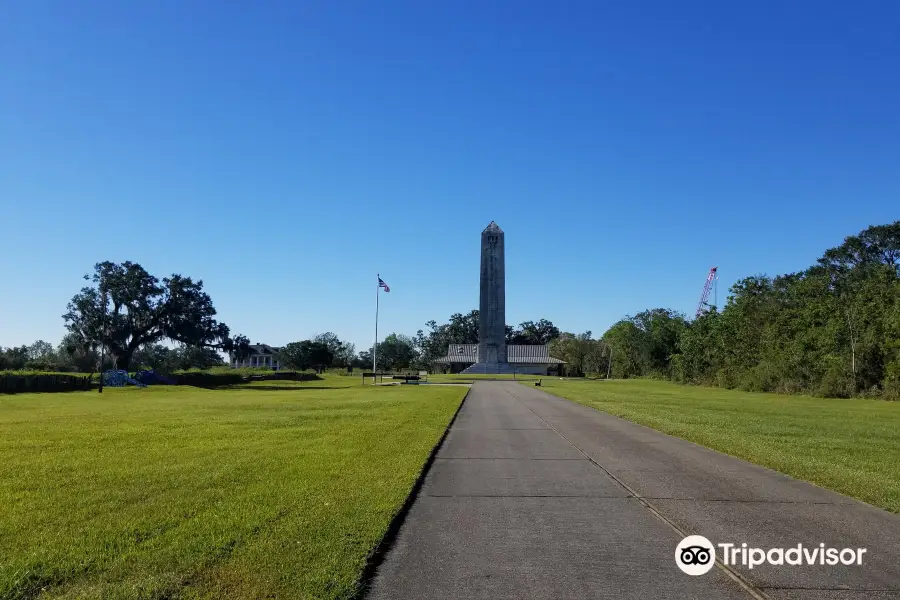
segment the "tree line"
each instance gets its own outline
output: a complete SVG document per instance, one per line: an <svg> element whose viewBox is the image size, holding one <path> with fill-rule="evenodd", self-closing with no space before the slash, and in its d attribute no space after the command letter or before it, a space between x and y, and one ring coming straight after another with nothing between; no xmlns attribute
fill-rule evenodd
<svg viewBox="0 0 900 600"><path fill-rule="evenodd" d="M397 333L391 333L378 342L376 358L378 371L427 370L432 368L434 359L446 356L450 344L478 343L479 310L473 310L466 314L456 313L450 316L449 322L439 325L434 319L425 324L429 331L420 330L413 336ZM288 368L315 369L352 367L371 370L373 363L373 346L355 353L354 345L340 340L334 333L317 334L314 339L291 343L282 348L279 354L280 363ZM563 334L550 320L542 319L536 322L527 320L517 327L507 326L507 344L545 344L569 334Z"/></svg>
<svg viewBox="0 0 900 600"><path fill-rule="evenodd" d="M167 372L225 366L223 354L239 362L251 354L250 339L243 335L231 335L229 327L216 319L216 310L201 281L175 274L161 279L148 273L140 264L131 262L115 263L107 261L95 265L92 273L83 277L88 283L69 302L63 318L67 333L57 347L41 339L28 346L0 349L0 370L27 370L94 373L99 370L118 369L128 370L151 369ZM445 356L450 343L478 343L479 310L473 310L466 314L456 313L444 325L431 320L414 337L394 332L379 341L377 349L377 370L431 369L434 359ZM278 353L278 361L288 369L321 371L330 368L372 368L374 347L357 352L353 343L341 340L334 332L325 332L310 339L288 343ZM594 363L580 361L584 337L562 332L549 319L522 322L518 327L506 326L507 344L545 344L553 342L564 360L573 359L569 371L577 375Z"/></svg>
<svg viewBox="0 0 900 600"><path fill-rule="evenodd" d="M806 393L842 397L861 395L900 398L900 223L871 227L825 251L815 264L802 271L778 276L754 275L735 282L723 308L712 307L692 320L676 310L661 308L648 309L616 322L597 340L589 330L582 333L563 332L546 318L505 327L507 344L549 344L551 355L564 361L563 373L571 376L652 377L755 391ZM199 282L176 274L159 280L136 263L102 263L95 265L94 273L84 278L91 283L74 296L63 317L68 333L56 347L45 341L0 350L0 370L18 369L93 372L99 368L150 368L167 371L223 365L222 352L238 360L250 354L250 340L215 319L215 308ZM378 343L377 370L431 369L435 359L446 356L449 344L477 344L479 311L452 314L446 323L429 322L413 336L393 332ZM353 367L372 368L373 347L357 352L355 346L330 332L288 344L278 354L283 366L300 370ZM100 365L101 347L107 359Z"/></svg>
<svg viewBox="0 0 900 600"><path fill-rule="evenodd" d="M69 302L63 318L67 333L57 346L41 340L29 346L0 349L0 370L32 370L93 373L98 370L116 369L135 370L146 368L167 372L225 366L223 354L238 362L251 355L250 339L243 335L231 335L230 327L216 319L216 311L210 297L203 289L203 282L177 274L161 278L151 275L140 264L128 261L120 263L106 261L95 265L92 273L83 277L88 282ZM377 370L431 369L434 359L445 356L450 343L477 343L479 311L473 310L466 314L456 313L444 325L431 320L414 337L394 332L379 341L377 349ZM353 343L341 340L330 331L310 339L289 343L280 349L278 358L283 367L300 370L354 367L372 369L374 347L357 352ZM554 342L563 359L573 358L570 371L575 374L594 365L588 360L582 364L584 337L561 332L549 319L522 322L518 327L506 326L507 344L545 344Z"/></svg>
<svg viewBox="0 0 900 600"><path fill-rule="evenodd" d="M680 382L702 384L747 390L813 394L836 397L864 395L900 398L900 220L888 225L873 226L845 239L841 245L826 250L814 265L802 271L778 276L756 275L741 279L732 286L723 310L714 307L690 321L678 312L665 309L648 310L615 323L602 337L612 352L612 373L614 377L661 377Z"/></svg>
<svg viewBox="0 0 900 600"><path fill-rule="evenodd" d="M32 370L36 371L93 373L99 369L104 370L118 368L115 356L111 354L106 354L101 368L99 348L84 347L71 334L67 334L56 347L41 339L31 344L18 347L0 348L0 371L9 370ZM171 372L198 368L203 369L225 365L225 361L219 353L212 349L180 344L175 347L167 347L161 344L148 344L135 352L131 361L132 370L145 369L153 369L165 372Z"/></svg>
<svg viewBox="0 0 900 600"><path fill-rule="evenodd" d="M452 315L449 323L437 326L427 335L420 330L415 337L392 332L378 343L378 371L431 370L434 359L445 356L450 343L477 343L478 311L474 310L465 315ZM19 347L0 349L0 370L31 370L57 372L86 372L122 368L113 354L107 353L101 370L99 365L100 355L98 348L83 348L77 339L69 333L56 347L42 340ZM588 373L606 373L607 347L599 340L592 340L590 332L577 335L560 331L547 319L536 322L524 322L517 328L508 327L507 343L512 344L551 344L551 355L566 361L563 373L576 376ZM342 341L334 332L324 332L309 339L289 343L278 350L277 359L284 369L321 371L328 369L372 369L372 347L357 353L352 342ZM182 344L170 347L160 343L151 343L138 348L130 359L130 370L152 369L163 373L226 366L224 357L215 349ZM242 336L237 336L230 357L239 361L248 356L250 341Z"/></svg>

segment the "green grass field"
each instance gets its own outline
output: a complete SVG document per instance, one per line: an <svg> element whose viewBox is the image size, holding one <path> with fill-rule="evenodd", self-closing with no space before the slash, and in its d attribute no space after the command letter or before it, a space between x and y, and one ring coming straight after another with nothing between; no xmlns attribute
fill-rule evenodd
<svg viewBox="0 0 900 600"><path fill-rule="evenodd" d="M346 389L346 388L363 387L362 377L334 376L325 376L322 380L302 381L280 380L252 381L241 384L234 385L229 389L286 389L309 390ZM370 378L365 387L372 387ZM385 381L391 381L386 378Z"/></svg>
<svg viewBox="0 0 900 600"><path fill-rule="evenodd" d="M900 514L900 403L863 399L830 399L732 391L722 389L681 386L665 382L638 380L616 381L564 380L544 378L542 388L549 392L699 444L857 498Z"/></svg>
<svg viewBox="0 0 900 600"><path fill-rule="evenodd" d="M401 386L355 386L356 378L331 378L321 382L265 382L216 391L182 387L108 389L101 395L96 392L0 395L0 599L65 598L153 599L344 598L353 595L367 557L406 498L427 457L463 398L466 388Z"/></svg>

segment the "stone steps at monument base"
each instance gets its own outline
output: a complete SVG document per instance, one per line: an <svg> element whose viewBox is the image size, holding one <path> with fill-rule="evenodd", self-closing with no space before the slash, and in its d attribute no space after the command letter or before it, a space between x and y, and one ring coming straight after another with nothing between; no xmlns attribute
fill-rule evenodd
<svg viewBox="0 0 900 600"><path fill-rule="evenodd" d="M475 363L463 370L460 374L514 374L518 372L513 364L506 363Z"/></svg>

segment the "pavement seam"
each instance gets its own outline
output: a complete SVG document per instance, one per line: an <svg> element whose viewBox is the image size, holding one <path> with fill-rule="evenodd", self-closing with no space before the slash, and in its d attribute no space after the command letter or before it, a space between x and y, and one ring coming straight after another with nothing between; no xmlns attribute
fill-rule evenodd
<svg viewBox="0 0 900 600"><path fill-rule="evenodd" d="M896 592L900 591L900 588L859 588L837 587L809 587L775 586L762 586L762 589L783 590L812 591L837 591L857 593L882 592Z"/></svg>
<svg viewBox="0 0 900 600"><path fill-rule="evenodd" d="M642 496L644 499L651 500L683 501L728 503L728 502L739 503L784 504L820 505L833 506L846 506L850 503L809 501L786 500L750 499L711 498L693 498L671 497L664 497Z"/></svg>
<svg viewBox="0 0 900 600"><path fill-rule="evenodd" d="M503 388L511 397L522 405L554 431L588 460L601 470L628 492L655 516L684 538L689 534L671 520L666 517L642 496L614 475L602 465L591 457L562 433L554 426L538 414L517 396L510 391ZM734 581L750 595L757 600L772 600L769 595L738 572L716 559L715 564L720 570Z"/></svg>

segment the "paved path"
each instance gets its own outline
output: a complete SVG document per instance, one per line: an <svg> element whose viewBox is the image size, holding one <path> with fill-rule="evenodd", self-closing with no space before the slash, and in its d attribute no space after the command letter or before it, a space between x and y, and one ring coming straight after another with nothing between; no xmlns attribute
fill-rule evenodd
<svg viewBox="0 0 900 600"><path fill-rule="evenodd" d="M900 517L837 494L513 382L479 382L473 386L388 554L376 574L369 597L376 599L582 599L595 598L655 600L659 599L900 600ZM713 543L730 542L763 548L806 546L868 548L861 566L771 566L718 568L696 578L680 572L674 561L675 547L686 533L707 536Z"/></svg>

